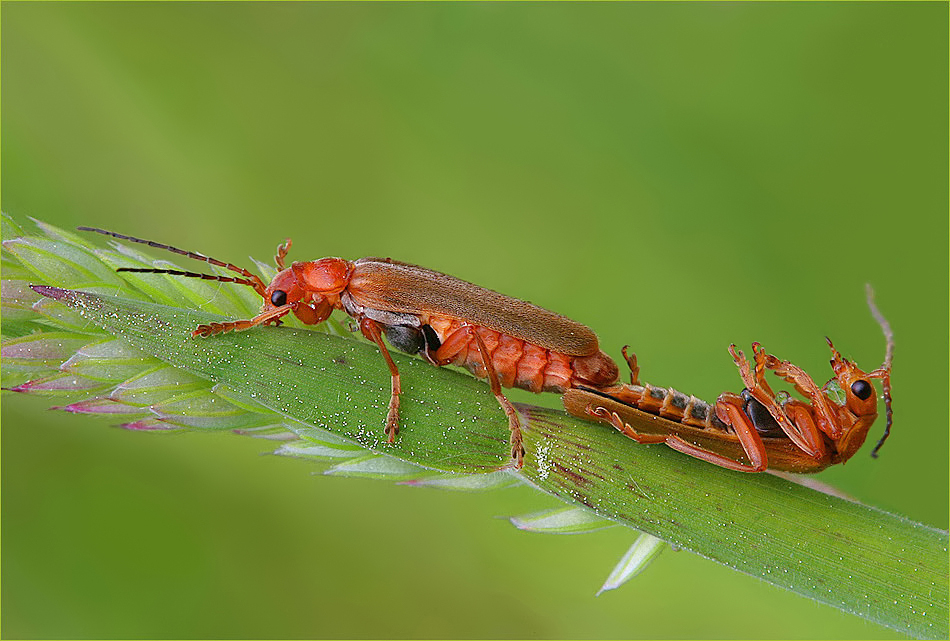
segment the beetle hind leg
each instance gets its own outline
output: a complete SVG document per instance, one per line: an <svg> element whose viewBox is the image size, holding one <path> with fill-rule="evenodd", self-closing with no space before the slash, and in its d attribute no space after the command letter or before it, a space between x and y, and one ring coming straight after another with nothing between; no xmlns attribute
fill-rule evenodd
<svg viewBox="0 0 950 641"><path fill-rule="evenodd" d="M627 364L630 371L630 384L634 386L640 386L639 375L639 368L636 353L628 353L628 346L626 344L622 349L622 354Z"/></svg>
<svg viewBox="0 0 950 641"><path fill-rule="evenodd" d="M515 470L522 467L525 453L520 420L516 409L502 392L501 385L491 354L475 326L463 325L444 338L440 346L431 356L431 362L439 366L452 363L455 358L473 342L479 354L484 373L472 370L477 377L485 376L490 384L491 391L504 411L509 421L511 456ZM455 359L455 364L461 364Z"/></svg>
<svg viewBox="0 0 950 641"><path fill-rule="evenodd" d="M490 354L484 341L476 329L469 326L468 331L474 339L480 353L490 386L492 392L507 415L509 422L511 453L515 468L519 470L522 466L525 452L520 422L517 411L501 390L501 385Z"/></svg>
<svg viewBox="0 0 950 641"><path fill-rule="evenodd" d="M731 470L745 472L759 472L767 469L767 457L761 440L747 420L735 430L750 463L746 464L736 460L693 444L679 436L671 434L643 434L638 432L621 418L619 414L604 407L591 403L586 407L586 413L600 420L605 421L626 436L641 444L664 444L675 450L693 457ZM744 417L735 405L729 404L737 422L742 421Z"/></svg>

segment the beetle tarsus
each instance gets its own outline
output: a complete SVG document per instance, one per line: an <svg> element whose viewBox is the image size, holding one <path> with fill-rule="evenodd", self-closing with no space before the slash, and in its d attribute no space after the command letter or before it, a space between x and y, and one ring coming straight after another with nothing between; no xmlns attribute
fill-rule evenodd
<svg viewBox="0 0 950 641"><path fill-rule="evenodd" d="M395 439L399 432L398 396L393 396L390 401L389 409L387 415L386 426L385 431L388 437L387 440L388 443L394 443Z"/></svg>

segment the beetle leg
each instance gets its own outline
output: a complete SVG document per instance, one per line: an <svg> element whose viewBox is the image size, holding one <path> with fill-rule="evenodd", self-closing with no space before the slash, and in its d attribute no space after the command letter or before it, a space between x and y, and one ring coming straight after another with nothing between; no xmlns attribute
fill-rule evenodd
<svg viewBox="0 0 950 641"><path fill-rule="evenodd" d="M438 366L443 366L449 364L470 344L471 340L467 325L453 332L441 340L441 345L434 351L430 353L430 362Z"/></svg>
<svg viewBox="0 0 950 641"><path fill-rule="evenodd" d="M663 435L643 434L639 433L631 426L622 420L618 413L611 411L604 407L596 405L592 403L587 406L585 410L588 415L607 422L626 436L641 444L656 444L666 442L667 436Z"/></svg>
<svg viewBox="0 0 950 641"><path fill-rule="evenodd" d="M690 443L678 436L669 436L666 441L667 445L673 449L731 470L745 472L760 472L765 470L768 465L766 450L762 441L751 421L742 410L744 402L741 397L728 393L720 396L716 404L716 413L720 420L732 426L749 461L748 465Z"/></svg>
<svg viewBox="0 0 950 641"><path fill-rule="evenodd" d="M765 369L772 369L769 365L773 357L769 357L758 343L753 343L755 363L754 371L741 350L737 350L733 344L729 350L735 361L744 384L754 399L763 405L789 439L800 449L810 457L820 460L824 451L822 439L813 421L795 422L788 414L781 404L776 400L774 393L764 379ZM740 403L739 406L740 413L745 416ZM795 416L801 416L797 411Z"/></svg>
<svg viewBox="0 0 950 641"><path fill-rule="evenodd" d="M276 255L275 256L275 262L279 270L282 271L285 269L285 258L292 244L291 239L287 238L284 243L278 246Z"/></svg>
<svg viewBox="0 0 950 641"><path fill-rule="evenodd" d="M761 439L751 422L742 411L743 400L734 394L723 394L716 406L718 417L725 422L732 424L750 464L743 464L735 460L695 445L676 435L642 434L638 432L615 412L594 404L588 405L585 411L590 415L607 422L626 436L641 444L654 444L663 443L675 450L713 464L732 470L746 472L761 472L767 468L767 454Z"/></svg>
<svg viewBox="0 0 950 641"><path fill-rule="evenodd" d="M622 354L630 370L630 384L636 386L640 386L639 377L639 368L636 354L634 353L628 354L628 346L624 345L622 349Z"/></svg>
<svg viewBox="0 0 950 641"><path fill-rule="evenodd" d="M509 420L511 455L514 460L516 469L520 469L523 465L524 451L520 422L516 410L503 393L491 356L482 338L474 328L468 327L473 337L480 353L490 386L492 392L505 412Z"/></svg>
<svg viewBox="0 0 950 641"><path fill-rule="evenodd" d="M802 433L812 440L819 455L816 459L824 457L826 452L825 442L816 424L813 412L811 407L796 400L792 400L783 405L784 410L794 424L800 429Z"/></svg>
<svg viewBox="0 0 950 641"><path fill-rule="evenodd" d="M364 316L359 321L360 329L364 336L376 343L388 366L391 374L391 396L387 416L385 428L389 443L393 443L399 430L399 397L401 393L401 385L399 371L383 341L382 336L377 323L371 319Z"/></svg>
<svg viewBox="0 0 950 641"><path fill-rule="evenodd" d="M230 321L222 323L216 322L200 325L191 333L195 337L210 337L210 336L231 331L242 331L258 325L274 322L294 309L294 304L290 304L272 309L258 315L251 319L246 320Z"/></svg>
<svg viewBox="0 0 950 641"><path fill-rule="evenodd" d="M509 419L511 455L514 460L516 469L520 469L523 465L524 451L520 421L517 412L511 403L502 392L500 382L487 346L475 327L471 326L463 326L441 341L442 345L433 353L433 361L439 366L447 364L472 340L475 342L492 392Z"/></svg>
<svg viewBox="0 0 950 641"><path fill-rule="evenodd" d="M812 378L799 367L787 361L783 361L772 355L766 355L765 360L765 366L787 382L795 386L796 390L804 396L811 403L811 407L814 412L817 428L834 440L840 437L844 429L830 405L830 401L821 391Z"/></svg>
<svg viewBox="0 0 950 641"><path fill-rule="evenodd" d="M321 302L315 305L300 302L294 310L294 312L298 319L305 324L312 325L319 324L328 319L334 309L326 300L322 300Z"/></svg>

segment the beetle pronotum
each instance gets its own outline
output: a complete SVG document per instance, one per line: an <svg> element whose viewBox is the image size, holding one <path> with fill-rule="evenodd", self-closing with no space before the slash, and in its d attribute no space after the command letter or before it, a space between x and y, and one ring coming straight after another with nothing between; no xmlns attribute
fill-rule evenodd
<svg viewBox="0 0 950 641"><path fill-rule="evenodd" d="M336 308L356 319L363 335L377 345L391 372L391 393L385 429L391 443L398 432L399 420L400 374L382 338L383 334L397 350L419 355L437 367L450 364L468 368L478 378L487 378L495 397L508 416L512 457L519 468L524 454L518 414L500 387L516 387L536 392L551 391L560 393L581 385L600 390L617 382L619 371L615 362L600 350L596 334L590 328L548 310L429 269L384 258L364 258L354 261L331 257L285 265L290 239L279 247L275 259L279 272L268 285L256 275L235 265L159 243L89 227L81 229L155 247L226 268L242 277L218 276L171 269L121 268L117 271L161 273L251 286L263 299L262 313L250 319L200 325L192 334L203 337L280 322L279 318L292 313L305 324L315 325L325 321Z"/></svg>
<svg viewBox="0 0 950 641"><path fill-rule="evenodd" d="M741 394L723 393L713 406L674 390L640 383L636 357L623 351L631 370L631 383L596 389L573 389L566 391L562 402L570 414L607 423L640 443L664 443L672 448L705 461L737 471L756 472L768 469L805 473L819 471L831 465L845 462L860 448L877 416L877 399L871 379L881 379L886 410L886 424L884 434L872 452L874 457L889 434L892 421L890 378L894 342L891 328L874 304L872 290L867 288L868 303L885 336L887 348L884 363L876 370L866 373L840 355L828 338L834 377L821 388L801 368L767 353L758 343L753 343L754 364L750 364L743 353L732 344L729 351L736 363L745 388ZM777 396L765 380L765 373L770 370L796 388L808 402Z"/></svg>

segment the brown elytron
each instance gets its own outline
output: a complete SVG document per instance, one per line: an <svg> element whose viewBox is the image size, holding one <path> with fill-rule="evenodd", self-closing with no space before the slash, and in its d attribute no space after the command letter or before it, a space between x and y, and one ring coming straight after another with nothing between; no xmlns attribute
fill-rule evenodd
<svg viewBox="0 0 950 641"><path fill-rule="evenodd" d="M713 405L674 390L640 383L636 357L623 351L631 370L631 383L596 389L569 389L562 402L570 414L607 423L638 442L647 444L660 443L705 461L737 471L756 472L770 469L802 473L817 472L831 465L845 462L860 448L877 416L877 397L871 379L881 379L886 410L886 424L884 434L872 452L874 457L889 434L892 421L890 386L890 374L893 355L893 335L889 325L878 310L868 286L868 303L885 336L887 346L884 364L876 370L866 373L840 355L828 338L834 377L821 388L798 366L769 354L757 343L753 344L753 364L732 344L729 351L735 361L745 388L741 394L723 393ZM776 395L764 378L768 370L792 385L807 401Z"/></svg>
<svg viewBox="0 0 950 641"><path fill-rule="evenodd" d="M93 228L81 229L151 246L217 265L240 274L242 278L224 277L170 269L119 269L123 271L161 273L250 285L263 299L262 312L253 318L198 326L192 334L202 337L269 324L280 324L280 318L291 312L305 324L314 325L325 321L334 309L343 310L357 321L363 335L377 345L391 373L391 394L385 429L391 443L398 432L399 418L400 374L381 336L385 335L393 347L410 354L419 354L435 366L456 365L469 369L476 377L488 379L492 391L508 417L512 455L517 467L521 466L524 454L518 413L501 391L502 386L560 393L582 385L596 390L616 384L619 371L615 362L600 350L595 333L588 327L533 304L498 293L439 272L385 258L367 258L351 261L333 257L284 265L291 241L279 246L275 261L280 271L267 286L253 273L228 263L167 245Z"/></svg>

